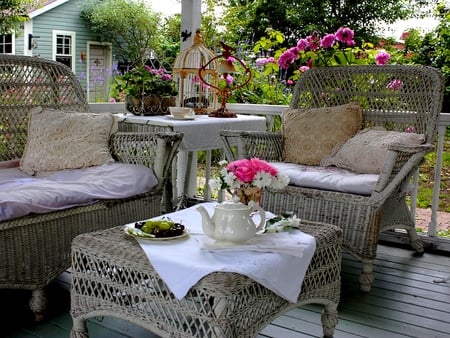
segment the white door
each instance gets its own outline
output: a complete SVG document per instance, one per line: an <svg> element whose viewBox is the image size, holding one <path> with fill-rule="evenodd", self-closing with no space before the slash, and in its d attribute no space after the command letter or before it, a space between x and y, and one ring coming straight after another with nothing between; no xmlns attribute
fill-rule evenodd
<svg viewBox="0 0 450 338"><path fill-rule="evenodd" d="M109 86L111 74L111 68L109 58L109 47L102 45L94 45L90 44L89 51L88 87L88 98L89 102L109 102Z"/></svg>

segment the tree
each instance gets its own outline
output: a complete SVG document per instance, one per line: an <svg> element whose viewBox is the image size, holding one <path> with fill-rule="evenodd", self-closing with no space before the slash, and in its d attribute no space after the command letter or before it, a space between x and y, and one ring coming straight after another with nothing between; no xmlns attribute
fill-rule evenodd
<svg viewBox="0 0 450 338"><path fill-rule="evenodd" d="M0 34L4 34L9 33L18 29L21 23L28 20L28 16L27 14L30 9L38 7L42 2L42 0L2 0L0 3Z"/></svg>
<svg viewBox="0 0 450 338"><path fill-rule="evenodd" d="M307 35L316 30L322 33L333 32L342 26L347 26L355 30L355 35L368 42L375 35L376 29L380 23L389 24L412 15L417 8L424 6L423 2L390 0L349 0L345 1L325 0L243 0L225 0L226 11L224 18L229 36L235 39L256 41L266 35L266 29L270 28L282 32L285 37L287 46L293 44L299 36Z"/></svg>
<svg viewBox="0 0 450 338"><path fill-rule="evenodd" d="M142 1L126 0L90 0L83 6L81 15L86 21L90 29L96 33L101 40L111 42L117 50L116 60L130 63L132 66L144 64L157 45L159 38L159 31L160 19L158 14L147 7Z"/></svg>

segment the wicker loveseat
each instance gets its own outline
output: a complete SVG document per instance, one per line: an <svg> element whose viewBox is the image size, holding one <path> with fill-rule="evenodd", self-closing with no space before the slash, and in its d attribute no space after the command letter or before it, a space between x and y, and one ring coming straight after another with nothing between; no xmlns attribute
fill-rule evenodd
<svg viewBox="0 0 450 338"><path fill-rule="evenodd" d="M30 306L39 318L45 308L45 298L44 287L70 266L70 251L72 239L78 234L111 227L159 215L168 208L170 201L165 194L172 160L182 139L182 135L178 133L133 133L117 132L110 137L109 144L110 153L116 162L143 165L152 169L158 183L149 191L128 198L101 200L91 204L40 214L36 213L0 221L0 288L33 290ZM69 68L56 62L39 58L22 56L0 55L0 165L22 158L27 140L28 115L31 108L39 106L46 109L57 109L71 115L73 111L89 113L89 109L79 83ZM108 137L104 146L108 150Z"/></svg>
<svg viewBox="0 0 450 338"><path fill-rule="evenodd" d="M362 109L362 122L356 136L364 128L383 127L388 131L411 132L423 135L425 143L414 145L396 144L390 145L370 193L361 194L290 184L284 192L264 191L262 201L264 209L277 213L281 213L287 210L295 212L299 218L338 225L343 229L343 247L363 263L363 270L360 276L360 283L362 291L370 291L374 279L373 266L380 232L396 229L403 229L407 231L413 248L419 253L423 253L423 245L415 230L414 222L406 202L407 194L412 176L418 169L426 153L432 150L435 138L436 124L442 105L443 82L441 74L435 69L427 67L408 65L375 66L364 66L317 67L305 72L297 82L290 107L291 116L307 109L322 107L334 107L355 101ZM282 126L282 132L268 132L264 133L250 132L222 131L222 136L227 152L227 159L258 157L273 162L283 162L286 155L286 127L296 129L296 125ZM321 133L325 135L331 130L323 131L318 120L316 126L305 132L313 134L312 139L319 139ZM296 144L300 152L308 152L308 145ZM332 150L339 153L344 147L337 146ZM361 152L366 151L363 145Z"/></svg>

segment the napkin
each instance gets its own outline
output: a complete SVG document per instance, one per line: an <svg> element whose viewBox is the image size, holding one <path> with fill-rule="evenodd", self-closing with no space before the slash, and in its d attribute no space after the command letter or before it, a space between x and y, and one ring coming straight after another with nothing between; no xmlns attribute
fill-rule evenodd
<svg viewBox="0 0 450 338"><path fill-rule="evenodd" d="M304 233L298 230L294 230L289 232L258 234L253 238L242 244L231 244L220 242L216 242L215 240L205 236L195 236L195 239L202 250L213 251L245 251L268 252L284 254L302 258L304 254L304 247L311 244L311 236Z"/></svg>

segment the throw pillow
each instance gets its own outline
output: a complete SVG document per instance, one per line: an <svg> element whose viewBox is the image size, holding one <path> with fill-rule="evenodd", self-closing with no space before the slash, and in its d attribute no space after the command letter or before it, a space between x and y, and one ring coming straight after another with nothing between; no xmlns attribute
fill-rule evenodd
<svg viewBox="0 0 450 338"><path fill-rule="evenodd" d="M358 104L353 103L343 105L330 107L306 109L285 109L281 115L283 140L283 161L307 165L319 165L322 158L331 154L335 146L342 144L347 141L350 137L354 136L361 127L362 119L362 110Z"/></svg>
<svg viewBox="0 0 450 338"><path fill-rule="evenodd" d="M368 128L361 131L335 151L335 153L321 161L321 165L325 166L330 165L334 165L338 167L348 169L359 173L372 174L378 174L382 171L388 151L389 145L394 144L417 145L425 142L425 136L420 134L392 131L387 131L382 128Z"/></svg>
<svg viewBox="0 0 450 338"><path fill-rule="evenodd" d="M29 116L27 142L20 163L20 169L30 175L51 171L81 168L99 165L114 161L109 150L109 139L111 134L117 130L117 122L112 114L98 114L63 111L38 107L30 111Z"/></svg>

